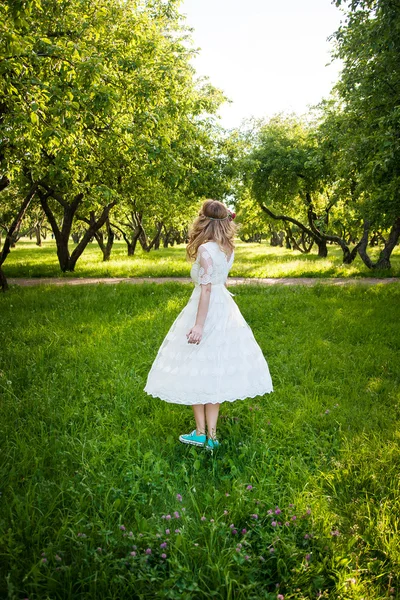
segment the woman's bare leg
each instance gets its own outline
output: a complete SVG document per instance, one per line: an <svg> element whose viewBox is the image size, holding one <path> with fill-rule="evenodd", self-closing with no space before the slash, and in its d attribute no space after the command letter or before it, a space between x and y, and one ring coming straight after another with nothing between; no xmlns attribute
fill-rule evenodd
<svg viewBox="0 0 400 600"><path fill-rule="evenodd" d="M205 405L206 421L207 421L208 437L213 438L211 439L216 439L217 419L218 421L219 410L220 404L218 403L216 404L208 403Z"/></svg>
<svg viewBox="0 0 400 600"><path fill-rule="evenodd" d="M204 405L202 404L198 404L196 405L192 405L193 410L196 423L196 434L199 435L205 434L205 414Z"/></svg>

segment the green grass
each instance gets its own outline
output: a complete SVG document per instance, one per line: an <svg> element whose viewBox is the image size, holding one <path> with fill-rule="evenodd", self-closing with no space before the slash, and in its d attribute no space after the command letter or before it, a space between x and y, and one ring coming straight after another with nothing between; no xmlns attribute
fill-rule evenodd
<svg viewBox="0 0 400 600"><path fill-rule="evenodd" d="M110 262L102 262L102 255L97 243L90 244L78 261L75 272L63 275L59 268L54 241L45 241L40 249L33 241L20 241L10 254L4 266L7 277L150 277L189 276L190 263L185 260L185 244L166 249L162 248L145 254L139 246L134 257L128 257L125 242L115 242ZM400 246L395 249L392 260L392 269L388 271L371 271L364 265L358 256L352 265L342 265L342 251L335 246L328 247L328 257L324 259L318 258L316 251L305 256L297 251L287 250L283 248L274 248L266 244L247 244L238 240L236 245L235 260L230 275L236 277L361 277L369 276L384 277L400 277ZM373 259L377 258L379 250L375 248L370 251ZM71 242L71 250L75 245Z"/></svg>
<svg viewBox="0 0 400 600"><path fill-rule="evenodd" d="M189 298L192 286L181 284L120 286L13 288L0 297L1 354L0 367L0 442L1 446L0 549L0 597L14 600L99 599L276 599L279 592L287 599L376 600L399 597L400 574L400 457L398 419L400 415L400 371L399 348L400 286L298 287L237 287L235 299L269 362L275 392L260 398L221 404L219 427L220 449L212 456L204 450L180 444L177 437L193 428L192 407L167 404L142 392L150 366L168 329ZM279 506L281 515L267 514Z"/></svg>

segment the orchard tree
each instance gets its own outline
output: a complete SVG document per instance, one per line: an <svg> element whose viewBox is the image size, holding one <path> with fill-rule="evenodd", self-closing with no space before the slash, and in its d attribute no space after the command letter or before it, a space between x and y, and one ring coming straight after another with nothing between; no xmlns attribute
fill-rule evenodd
<svg viewBox="0 0 400 600"><path fill-rule="evenodd" d="M336 89L339 99L339 107L351 127L348 131L347 141L344 145L344 157L351 166L357 165L357 191L364 222L364 231L359 251L360 256L369 268L390 268L390 256L400 237L400 68L400 4L393 0L337 0L336 5L346 7L346 21L333 36L336 42L336 56L342 60L343 68ZM367 252L368 237L372 227L387 230L388 236L378 259L374 264Z"/></svg>
<svg viewBox="0 0 400 600"><path fill-rule="evenodd" d="M1 8L9 34L4 41L2 67L3 72L1 136L4 178L16 182L18 174L36 188L43 209L55 235L60 266L63 271L72 270L92 236L100 238L100 229L109 222L112 209L141 188L148 186L148 180L159 181L169 189L175 187L189 169L181 146L190 146L199 135L182 136L182 131L201 129L207 120L207 113L214 113L223 99L222 94L211 86L197 87L189 60L193 52L185 42L186 35L177 10L178 2L157 0L143 2L112 0L75 0L57 3L45 1L24 5L15 13L13 2L7 3ZM68 240L78 221L87 224L87 229L71 253Z"/></svg>

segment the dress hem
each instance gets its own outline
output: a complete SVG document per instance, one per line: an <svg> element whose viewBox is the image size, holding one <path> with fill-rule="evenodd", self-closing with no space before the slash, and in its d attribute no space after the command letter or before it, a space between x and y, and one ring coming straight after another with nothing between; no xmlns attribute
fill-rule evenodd
<svg viewBox="0 0 400 600"><path fill-rule="evenodd" d="M271 389L263 392L250 395L246 395L244 396L221 400L204 402L198 401L188 403L186 402L180 402L175 399L166 396L162 397L146 391L144 390L146 394L169 403L172 403L180 405L190 406L198 404L220 404L225 402L229 402L231 403L237 400L241 400L250 399L267 394L271 393L275 390Z"/></svg>

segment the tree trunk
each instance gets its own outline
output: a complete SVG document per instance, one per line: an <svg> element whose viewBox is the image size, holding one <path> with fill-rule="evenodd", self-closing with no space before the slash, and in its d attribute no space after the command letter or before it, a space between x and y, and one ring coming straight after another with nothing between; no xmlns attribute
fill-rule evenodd
<svg viewBox="0 0 400 600"><path fill-rule="evenodd" d="M374 268L379 269L390 269L391 265L390 260L391 254L399 239L400 235L400 217L397 217L392 227L388 238L383 249L380 254L378 261L374 264Z"/></svg>
<svg viewBox="0 0 400 600"><path fill-rule="evenodd" d="M60 194L56 194L53 190L48 190L46 194L39 191L39 195L43 209L48 219L53 231L56 240L57 250L57 254L61 270L64 272L69 271L73 272L77 261L90 241L104 224L110 210L116 203L115 201L104 207L101 215L96 222L95 216L92 221L82 218L81 220L89 223L89 227L70 255L68 244L75 215L77 210L83 199L83 193L77 194L72 202L69 205ZM63 216L61 230L57 223L55 216L48 203L48 197L53 197L63 208Z"/></svg>
<svg viewBox="0 0 400 600"><path fill-rule="evenodd" d="M369 230L370 228L370 223L368 220L364 220L364 230L362 238L359 244L358 252L365 265L370 269L374 270L377 269L390 269L391 265L390 260L391 254L399 239L400 235L400 217L397 217L394 222L384 247L380 253L380 255L376 263L373 263L367 252Z"/></svg>
<svg viewBox="0 0 400 600"><path fill-rule="evenodd" d="M314 238L311 238L313 237L307 235L303 230L301 234L301 238L302 252L305 254L309 254L314 244Z"/></svg>
<svg viewBox="0 0 400 600"><path fill-rule="evenodd" d="M128 256L134 256L137 243L139 236L141 233L141 225L137 226L130 223L125 223L121 224L130 229L134 229L131 239L128 236L123 229L122 229L114 223L109 224L121 233L127 245L127 250Z"/></svg>
<svg viewBox="0 0 400 600"><path fill-rule="evenodd" d="M373 269L373 263L369 256L367 252L368 237L369 233L370 223L368 220L364 220L363 231L363 235L359 243L358 248L358 252L361 258L364 263L369 269Z"/></svg>
<svg viewBox="0 0 400 600"><path fill-rule="evenodd" d="M10 181L8 177L4 175L0 179L0 192L4 190L10 183ZM2 158L4 158L4 156L2 153Z"/></svg>
<svg viewBox="0 0 400 600"><path fill-rule="evenodd" d="M273 247L279 246L280 244L280 239L278 233L273 229L272 229L270 241L270 245ZM254 240L254 235L253 238Z"/></svg>
<svg viewBox="0 0 400 600"><path fill-rule="evenodd" d="M170 240L170 234L172 230L170 229L169 231L164 225L164 230L163 245L164 248L168 248L168 247Z"/></svg>
<svg viewBox="0 0 400 600"><path fill-rule="evenodd" d="M37 184L33 184L30 189L27 195L24 199L18 212L7 232L3 247L0 256L0 284L2 291L7 291L8 287L7 281L4 273L1 268L7 257L10 251L14 234L19 228L27 210L33 198L37 191Z"/></svg>
<svg viewBox="0 0 400 600"><path fill-rule="evenodd" d="M150 244L147 243L147 239L145 235L145 238L146 242L144 246L142 243L142 248L147 252L148 252L152 249L156 242L160 237L163 225L162 221L157 224L157 231L154 237L150 243ZM141 239L139 236L139 240ZM144 235L144 230L143 233Z"/></svg>
<svg viewBox="0 0 400 600"><path fill-rule="evenodd" d="M69 262L69 271L74 271L76 263L79 258L85 249L90 240L104 224L109 215L110 210L116 205L116 201L111 202L111 203L104 207L101 215L98 220L93 222L83 236L80 242L75 248L72 253Z"/></svg>
<svg viewBox="0 0 400 600"><path fill-rule="evenodd" d="M57 250L57 256L59 261L60 269L64 272L71 270L70 267L70 254L68 246L69 239L76 211L83 198L83 194L76 195L73 201L69 205L60 194L56 194L50 189L45 193L40 190L38 192L42 207L51 226L55 237ZM48 202L49 197L55 198L63 208L63 216L62 223L59 228L54 214Z"/></svg>
<svg viewBox="0 0 400 600"><path fill-rule="evenodd" d="M138 238L136 237L133 242L131 242L127 241L128 255L129 256L134 256L136 247L137 241Z"/></svg>
<svg viewBox="0 0 400 600"><path fill-rule="evenodd" d="M285 237L285 248L291 250L292 248L291 241L292 235L290 227L288 227L284 229L286 234Z"/></svg>
<svg viewBox="0 0 400 600"><path fill-rule="evenodd" d="M315 238L315 241L318 247L318 256L322 258L323 258L327 257L328 253L327 246L327 240L325 239L319 238Z"/></svg>
<svg viewBox="0 0 400 600"><path fill-rule="evenodd" d="M7 280L5 275L0 265L0 287L4 293L5 292L9 289L9 288Z"/></svg>
<svg viewBox="0 0 400 600"><path fill-rule="evenodd" d="M359 244L358 244L357 245L356 244L350 252L349 247L345 247L347 248L343 250L343 263L346 264L351 264L355 259L357 255Z"/></svg>
<svg viewBox="0 0 400 600"><path fill-rule="evenodd" d="M40 223L37 223L34 228L36 239L36 245L40 247L42 246L41 228Z"/></svg>
<svg viewBox="0 0 400 600"><path fill-rule="evenodd" d="M114 241L114 232L110 225L109 216L106 219L106 223L107 241L104 245L104 239L103 232L99 231L94 235L98 243L103 255L103 262L110 261L111 252ZM94 212L91 212L91 222L94 223Z"/></svg>

